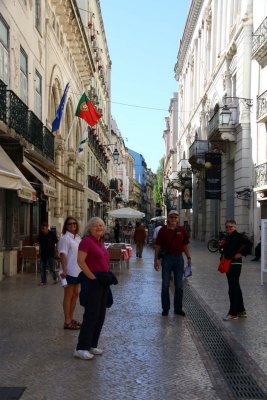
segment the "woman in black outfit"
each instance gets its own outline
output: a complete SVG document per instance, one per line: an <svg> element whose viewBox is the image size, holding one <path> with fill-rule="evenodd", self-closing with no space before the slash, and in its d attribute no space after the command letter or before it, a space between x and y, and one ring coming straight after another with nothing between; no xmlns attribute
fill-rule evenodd
<svg viewBox="0 0 267 400"><path fill-rule="evenodd" d="M236 222L233 220L227 220L226 223L226 235L225 239L221 242L221 246L223 250L223 255L225 259L230 259L231 261L230 267L227 276L229 291L230 308L228 314L222 319L225 321L237 320L239 316L240 317L247 318L247 314L244 305L242 293L239 282L239 278L241 273L242 265L242 256L246 256L248 253L248 249L250 246L249 240L241 233L237 232L236 227Z"/></svg>

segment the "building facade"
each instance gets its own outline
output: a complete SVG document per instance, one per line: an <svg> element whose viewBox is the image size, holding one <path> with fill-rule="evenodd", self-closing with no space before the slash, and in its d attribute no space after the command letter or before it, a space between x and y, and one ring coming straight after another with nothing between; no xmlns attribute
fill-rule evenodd
<svg viewBox="0 0 267 400"><path fill-rule="evenodd" d="M255 242L260 238L260 232L259 228L261 219L267 219L267 134L266 130L267 112L267 23L267 0L262 1L254 0L253 5L253 24L252 47L252 68L251 93L253 101L253 111L252 116L254 123L252 125L252 139L253 137L252 153L254 168L254 191L255 195L254 200L254 228Z"/></svg>
<svg viewBox="0 0 267 400"><path fill-rule="evenodd" d="M0 213L1 226L0 237L0 268L7 276L17 272L17 257L19 248L26 244L33 244L37 238L41 222L46 221L60 234L64 220L68 214L76 217L82 228L90 216L95 215L103 216L104 210L103 203L109 200L109 185L108 166L113 160L106 144L110 142L110 76L111 64L108 51L99 1L75 1L69 0L40 2L28 2L20 0L12 2L3 0L1 4L0 11L0 147L1 154L0 195L2 207ZM96 126L91 128L81 119L75 116L77 106L84 91L102 117ZM65 105L59 129L52 133L52 126L59 104L65 92ZM82 151L77 151L83 137L85 144ZM68 82L70 87L65 91Z"/></svg>
<svg viewBox="0 0 267 400"><path fill-rule="evenodd" d="M252 112L251 71L253 20L253 4L251 0L244 1L238 0L232 1L193 0L188 15L175 66L175 77L179 84L178 99L178 130L177 153L177 170L180 181L179 193L183 196L185 187L184 180L192 179L192 202L188 201L192 216L193 237L205 240L223 230L226 219L233 218L237 220L239 230L244 231L250 236L254 234L254 203L253 199L254 175L254 163L252 150L253 136L252 132L253 116ZM185 162L185 169L181 166Z"/></svg>

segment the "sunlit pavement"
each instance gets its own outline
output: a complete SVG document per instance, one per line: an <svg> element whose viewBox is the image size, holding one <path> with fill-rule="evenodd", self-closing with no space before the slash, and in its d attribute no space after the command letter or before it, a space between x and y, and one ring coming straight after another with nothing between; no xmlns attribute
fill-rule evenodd
<svg viewBox="0 0 267 400"><path fill-rule="evenodd" d="M0 352L0 387L26 387L21 400L30 400L133 399L165 400L180 399L222 399L231 398L224 382L220 375L215 375L212 360L198 340L190 325L190 313L185 317L175 316L172 309L167 317L162 317L160 299L161 275L153 270L153 251L147 246L141 259L131 258L129 268L117 273L119 285L112 287L114 302L112 308L108 310L99 345L104 351L103 356L95 356L93 360L85 361L73 358L73 351L76 345L78 332L64 330L62 305L63 289L58 285L53 285L52 281L45 287L38 287L39 276L28 273L11 278L5 278L0 284L1 347ZM229 309L226 277L217 272L218 254L210 254L203 243L193 242L192 247L193 276L188 279L189 286L197 292L210 314L233 343L238 342L243 346L237 349L242 356L248 357L267 374L267 276L265 286L260 286L260 264L248 261L244 264L241 282L248 318L231 322L220 322ZM77 319L81 320L83 309L77 305Z"/></svg>

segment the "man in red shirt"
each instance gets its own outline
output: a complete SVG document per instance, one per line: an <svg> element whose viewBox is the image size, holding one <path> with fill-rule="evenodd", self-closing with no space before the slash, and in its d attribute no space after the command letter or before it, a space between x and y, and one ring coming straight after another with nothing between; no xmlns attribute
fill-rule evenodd
<svg viewBox="0 0 267 400"><path fill-rule="evenodd" d="M184 252L187 257L188 263L191 263L191 260L189 246L189 240L183 227L179 227L179 214L177 210L172 210L168 213L167 224L160 229L155 244L155 252L154 267L156 271L159 271L160 265L160 261L158 257L160 249L163 249L165 253L162 259L161 266L162 264L162 289L161 293L162 311L162 316L167 316L170 308L170 300L169 289L171 273L173 272L175 289L174 300L174 313L178 315L185 316L185 313L182 308L183 294L183 285L184 261L182 253Z"/></svg>

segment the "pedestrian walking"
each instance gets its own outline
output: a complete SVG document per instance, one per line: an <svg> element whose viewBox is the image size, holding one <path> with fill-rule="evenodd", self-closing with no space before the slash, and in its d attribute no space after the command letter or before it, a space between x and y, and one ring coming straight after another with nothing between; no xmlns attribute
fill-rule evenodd
<svg viewBox="0 0 267 400"><path fill-rule="evenodd" d="M186 234L189 240L191 237L191 228L188 222L189 221L184 221L184 229Z"/></svg>
<svg viewBox="0 0 267 400"><path fill-rule="evenodd" d="M224 240L220 244L222 251L222 257L227 260L230 260L230 264L229 269L226 273L228 284L229 289L228 294L229 294L230 306L228 314L222 319L225 321L229 321L236 320L240 317L247 317L247 314L244 305L243 297L239 281L240 276L242 267L242 257L247 255L251 246L249 241L247 237L241 233L237 232L236 227L236 220L227 220L225 225L226 229L226 235Z"/></svg>
<svg viewBox="0 0 267 400"><path fill-rule="evenodd" d="M156 221L156 226L153 233L153 244L155 247L155 243L158 235L159 230L162 228L163 224L163 222L162 221L158 221L157 223Z"/></svg>
<svg viewBox="0 0 267 400"><path fill-rule="evenodd" d="M143 249L146 241L147 235L146 231L143 224L141 224L138 222L136 222L136 225L133 238L136 245L136 257L138 258L142 258Z"/></svg>
<svg viewBox="0 0 267 400"><path fill-rule="evenodd" d="M40 257L40 261L41 281L39 286L45 286L47 283L47 267L52 275L53 281L55 284L59 281L55 270L55 257L56 245L58 241L57 237L55 232L49 230L48 223L44 221L41 226L40 233L38 238Z"/></svg>
<svg viewBox="0 0 267 400"><path fill-rule="evenodd" d="M115 221L114 230L114 234L115 242L118 243L120 242L120 231L121 227L120 226L119 221L117 218Z"/></svg>
<svg viewBox="0 0 267 400"><path fill-rule="evenodd" d="M78 254L78 263L82 271L80 275L81 284L80 301L84 308L84 314L77 346L73 356L86 360L92 359L96 355L100 355L104 352L98 347L98 343L100 335L105 318L109 289L109 287L101 281L101 278L107 277L105 273L109 272L109 254L102 241L104 230L104 223L102 219L98 217L92 217L89 221L85 229L84 237L79 245Z"/></svg>
<svg viewBox="0 0 267 400"><path fill-rule="evenodd" d="M161 249L162 256L161 260L162 274L162 288L161 292L162 312L162 316L167 316L170 308L170 300L169 287L172 272L175 286L174 301L174 313L185 317L185 313L182 307L183 305L183 286L184 264L183 254L184 252L190 265L191 261L189 246L189 240L184 230L184 228L179 226L179 213L175 210L171 210L168 214L167 225L164 225L159 231L156 239L155 248L154 269L159 272L160 266L159 254Z"/></svg>
<svg viewBox="0 0 267 400"><path fill-rule="evenodd" d="M80 329L80 323L74 319L74 313L76 306L80 286L78 277L81 271L77 261L78 249L81 239L78 233L79 231L79 225L77 219L69 215L64 222L61 237L58 244L58 252L60 257L61 269L59 273L61 278L66 280L67 284L64 288L63 310L64 312L64 329L75 330Z"/></svg>

